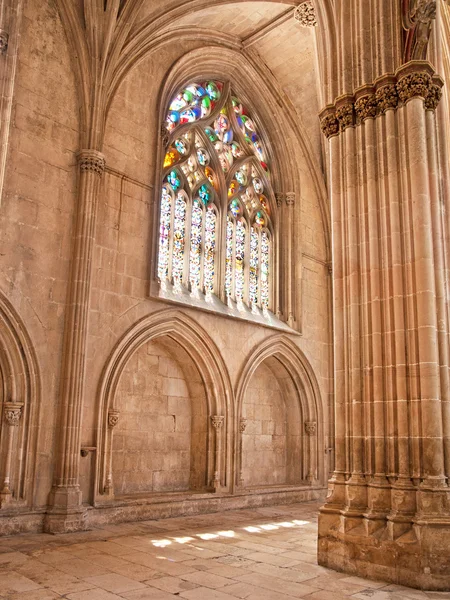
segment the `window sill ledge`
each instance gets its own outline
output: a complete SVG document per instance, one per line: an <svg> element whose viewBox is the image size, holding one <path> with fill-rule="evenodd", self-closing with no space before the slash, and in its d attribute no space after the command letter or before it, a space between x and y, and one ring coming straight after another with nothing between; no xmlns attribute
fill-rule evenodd
<svg viewBox="0 0 450 600"><path fill-rule="evenodd" d="M178 290L174 290L173 284L167 283L164 290L157 280L151 283L150 297L157 300L179 305L200 310L230 319L239 320L299 336L300 333L282 321L269 311L264 315L261 310L254 312L245 305L238 309L237 304L233 302L231 307L223 303L220 299L215 296L211 296L208 300L202 292L195 296L185 288Z"/></svg>

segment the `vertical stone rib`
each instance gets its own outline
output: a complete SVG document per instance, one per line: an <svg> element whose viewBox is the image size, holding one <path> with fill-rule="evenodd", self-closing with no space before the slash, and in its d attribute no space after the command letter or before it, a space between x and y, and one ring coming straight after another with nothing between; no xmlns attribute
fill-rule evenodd
<svg viewBox="0 0 450 600"><path fill-rule="evenodd" d="M439 351L437 341L436 292L430 199L428 173L425 116L423 101L420 97L412 97L406 104L405 108L408 130L406 141L409 153L409 163L412 222L411 221L414 246L413 267L415 283L415 310L417 323L417 334L418 362L416 366L419 385L417 400L420 401L420 418L422 453L422 475L426 478L443 478L442 417L440 404Z"/></svg>
<svg viewBox="0 0 450 600"><path fill-rule="evenodd" d="M82 150L78 156L79 168L78 203L76 209L76 219L73 240L73 255L69 283L64 339L64 349L61 382L60 442L56 464L55 485L53 491L53 507L77 508L81 501L78 481L80 446L82 406L82 398L85 375L85 362L91 279L97 201L100 178L104 170L105 162L102 154L94 150Z"/></svg>

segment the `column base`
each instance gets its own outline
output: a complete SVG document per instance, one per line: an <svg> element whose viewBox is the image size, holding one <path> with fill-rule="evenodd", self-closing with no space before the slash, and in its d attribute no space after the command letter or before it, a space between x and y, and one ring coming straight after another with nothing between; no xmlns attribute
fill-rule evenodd
<svg viewBox="0 0 450 600"><path fill-rule="evenodd" d="M87 530L87 509L82 506L82 497L81 492L78 486L61 487L55 486L50 495L50 508L45 517L44 522L44 531L47 533L66 533Z"/></svg>
<svg viewBox="0 0 450 600"><path fill-rule="evenodd" d="M53 534L66 533L70 533L88 530L87 519L87 510L82 508L78 510L62 511L51 510L45 517L44 522L44 532Z"/></svg>
<svg viewBox="0 0 450 600"><path fill-rule="evenodd" d="M356 528L352 517L350 525L346 523L347 517L339 511L333 512L328 510L319 514L318 561L320 565L353 575L382 580L423 590L450 591L450 547L448 543L450 536L450 522L444 518L440 521L414 523L410 521L409 526L404 528L399 537L393 539L391 525L388 521L374 530L363 516L360 521L362 526Z"/></svg>

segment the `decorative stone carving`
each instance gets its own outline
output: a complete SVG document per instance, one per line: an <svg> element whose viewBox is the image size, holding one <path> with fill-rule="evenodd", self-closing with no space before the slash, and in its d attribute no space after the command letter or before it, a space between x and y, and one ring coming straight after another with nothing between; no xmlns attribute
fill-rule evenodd
<svg viewBox="0 0 450 600"><path fill-rule="evenodd" d="M420 96L424 98L428 97L428 91L431 84L431 76L425 72L416 72L414 73L409 73L400 79L397 84L397 89L400 100L404 103L414 97Z"/></svg>
<svg viewBox="0 0 450 600"><path fill-rule="evenodd" d="M168 146L169 138L169 134L166 127L164 123L161 126L160 130L160 134L162 142L163 147L166 148L167 144Z"/></svg>
<svg viewBox="0 0 450 600"><path fill-rule="evenodd" d="M307 0L296 7L294 14L294 19L299 22L301 26L306 27L317 27L317 22L316 15L314 6L311 0Z"/></svg>
<svg viewBox="0 0 450 600"><path fill-rule="evenodd" d="M339 133L339 123L336 117L336 113L335 112L322 116L321 121L321 129L325 136L329 138Z"/></svg>
<svg viewBox="0 0 450 600"><path fill-rule="evenodd" d="M7 424L11 426L18 426L22 416L23 403L17 403L11 402L9 403L5 403L4 408L4 418Z"/></svg>
<svg viewBox="0 0 450 600"><path fill-rule="evenodd" d="M340 131L345 131L348 127L352 127L355 123L354 114L354 106L352 102L347 101L336 109L336 116L340 127Z"/></svg>
<svg viewBox="0 0 450 600"><path fill-rule="evenodd" d="M369 94L358 99L355 103L355 111L359 122L364 122L368 118L375 118L377 114L377 100L375 94Z"/></svg>
<svg viewBox="0 0 450 600"><path fill-rule="evenodd" d="M439 103L442 96L442 90L441 85L435 83L431 83L429 88L428 93L425 99L425 108L428 110L435 110Z"/></svg>
<svg viewBox="0 0 450 600"><path fill-rule="evenodd" d="M244 433L246 429L247 423L247 419L245 418L241 418L239 427L240 431L240 433Z"/></svg>
<svg viewBox="0 0 450 600"><path fill-rule="evenodd" d="M275 195L276 202L278 207L280 208L281 207L283 202L284 194L280 192L276 192Z"/></svg>
<svg viewBox="0 0 450 600"><path fill-rule="evenodd" d="M405 43L404 58L405 63L411 60L426 60L427 49L432 27L432 22L436 17L436 0L403 0L403 28L407 31L407 35Z"/></svg>
<svg viewBox="0 0 450 600"><path fill-rule="evenodd" d="M93 150L82 150L78 155L78 160L81 171L90 171L95 173L101 176L103 174L106 165L104 156L100 152Z"/></svg>
<svg viewBox="0 0 450 600"><path fill-rule="evenodd" d="M7 32L3 30L0 30L0 54L5 54L7 51L8 46L9 36Z"/></svg>
<svg viewBox="0 0 450 600"><path fill-rule="evenodd" d="M118 424L119 420L119 411L116 409L110 409L108 413L108 424L109 428L113 428Z"/></svg>
<svg viewBox="0 0 450 600"><path fill-rule="evenodd" d="M217 430L221 428L222 428L224 421L224 416L211 416L211 420L213 427Z"/></svg>
<svg viewBox="0 0 450 600"><path fill-rule="evenodd" d="M368 84L355 91L355 95L347 95L339 97L333 105L329 105L320 113L321 129L327 138L338 134L348 127L361 124L368 118L374 118L379 114L383 114L388 110L397 110L400 101L404 104L413 97L422 97L425 101L425 109L430 110L435 110L441 98L444 83L441 77L435 73L430 63L423 61L412 61L406 65L401 66L394 74L385 75L377 79L374 84Z"/></svg>
<svg viewBox="0 0 450 600"><path fill-rule="evenodd" d="M286 202L287 206L293 206L295 203L295 192L287 192L286 195Z"/></svg>
<svg viewBox="0 0 450 600"><path fill-rule="evenodd" d="M397 109L399 100L398 95L396 83L392 83L381 86L376 92L376 99L378 110L380 114L384 114L387 110L392 109Z"/></svg>
<svg viewBox="0 0 450 600"><path fill-rule="evenodd" d="M308 421L310 422L305 422L305 431L307 435L311 436L316 435L317 429L317 423L314 421Z"/></svg>

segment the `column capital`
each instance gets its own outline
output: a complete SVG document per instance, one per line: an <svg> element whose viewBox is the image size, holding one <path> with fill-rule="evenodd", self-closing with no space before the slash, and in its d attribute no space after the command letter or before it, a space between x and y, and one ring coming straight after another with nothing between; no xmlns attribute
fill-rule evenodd
<svg viewBox="0 0 450 600"><path fill-rule="evenodd" d="M355 108L357 123L364 122L368 118L375 118L377 114L377 101L375 93L375 89L373 85L365 85L355 91Z"/></svg>
<svg viewBox="0 0 450 600"><path fill-rule="evenodd" d="M339 134L339 123L337 119L336 113L336 109L334 105L327 105L319 114L321 129L324 135L328 138L332 137Z"/></svg>
<svg viewBox="0 0 450 600"><path fill-rule="evenodd" d="M292 206L295 204L295 200L296 196L295 192L287 192L286 195L286 202L287 206Z"/></svg>
<svg viewBox="0 0 450 600"><path fill-rule="evenodd" d="M316 421L308 421L306 422L305 423L305 432L308 436L312 436L316 434L317 429L317 425Z"/></svg>
<svg viewBox="0 0 450 600"><path fill-rule="evenodd" d="M284 193L280 192L276 192L275 195L276 202L278 207L280 208L282 205L284 197Z"/></svg>
<svg viewBox="0 0 450 600"><path fill-rule="evenodd" d="M108 414L108 426L111 430L112 429L118 424L119 420L120 413L119 410L115 409L109 409Z"/></svg>
<svg viewBox="0 0 450 600"><path fill-rule="evenodd" d="M4 418L7 424L11 426L18 426L22 416L23 403L13 402L8 402L4 404Z"/></svg>
<svg viewBox="0 0 450 600"><path fill-rule="evenodd" d="M77 155L77 160L81 171L90 171L95 173L101 176L105 170L106 164L104 155L100 152L96 150L90 149L82 149Z"/></svg>
<svg viewBox="0 0 450 600"><path fill-rule="evenodd" d="M211 422L214 428L217 430L221 428L222 428L224 421L224 416L211 416Z"/></svg>
<svg viewBox="0 0 450 600"><path fill-rule="evenodd" d="M353 127L355 124L355 115L354 100L354 96L350 94L346 94L337 98L335 103L336 109L336 117L339 123L341 133L342 132L349 127Z"/></svg>
<svg viewBox="0 0 450 600"><path fill-rule="evenodd" d="M247 419L245 418L241 418L240 420L239 429L241 433L245 433L244 432L246 429L247 423Z"/></svg>
<svg viewBox="0 0 450 600"><path fill-rule="evenodd" d="M0 30L0 54L4 54L6 53L8 48L9 36L7 32L1 29Z"/></svg>
<svg viewBox="0 0 450 600"><path fill-rule="evenodd" d="M443 79L435 73L433 66L426 60L413 60L401 66L395 73L388 73L376 79L373 84L367 84L355 90L354 94L346 94L337 98L334 103L327 106L319 113L322 131L327 138L337 135L349 127L359 126L364 123L366 119L385 114L387 110L395 110L401 105L416 97L424 98L426 110L435 110L442 96Z"/></svg>

